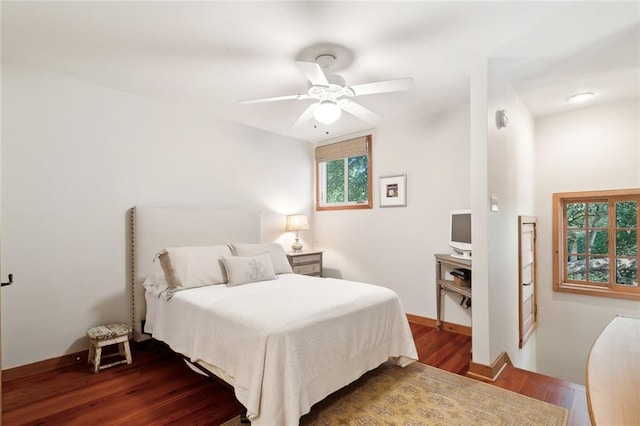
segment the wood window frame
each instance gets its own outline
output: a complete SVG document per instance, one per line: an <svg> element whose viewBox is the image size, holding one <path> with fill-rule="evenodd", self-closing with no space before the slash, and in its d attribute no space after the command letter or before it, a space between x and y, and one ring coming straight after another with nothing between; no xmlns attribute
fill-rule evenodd
<svg viewBox="0 0 640 426"><path fill-rule="evenodd" d="M366 203L352 204L322 205L322 191L321 186L322 182L320 170L320 164L327 161L318 161L318 150L328 147L326 145L316 148L315 174L316 188L316 211L346 210L359 209L372 209L373 205L372 178L372 136L370 135L360 137L331 144L338 146L341 144L347 145L359 139L365 139L367 160L367 184L368 198ZM339 156L332 159L345 159L350 158L349 156Z"/></svg>
<svg viewBox="0 0 640 426"><path fill-rule="evenodd" d="M615 209L610 208L617 202L629 200L638 202L636 230L640 231L640 187L632 189L553 193L553 281L554 291L635 300L640 300L640 286L626 286L615 283L615 267L617 255L615 249ZM609 246L609 283L601 283L570 280L566 278L565 265L565 260L567 256L566 239L566 222L564 206L568 203L583 203L606 202L609 206L609 220L607 225ZM640 251L636 250L636 265L640 267ZM585 247L585 256L589 257L588 249ZM637 232L637 238L640 238L640 232ZM585 229L590 229L587 223Z"/></svg>

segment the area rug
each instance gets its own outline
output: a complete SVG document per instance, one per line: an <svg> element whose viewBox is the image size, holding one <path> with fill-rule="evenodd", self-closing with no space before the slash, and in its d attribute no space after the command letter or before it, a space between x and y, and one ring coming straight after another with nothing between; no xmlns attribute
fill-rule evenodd
<svg viewBox="0 0 640 426"><path fill-rule="evenodd" d="M568 416L566 409L468 378L416 362L404 368L386 364L368 373L352 384L336 392L312 407L311 412L301 418L300 425L427 425L440 426L465 425L566 425ZM224 424L224 426L241 425L238 417Z"/></svg>

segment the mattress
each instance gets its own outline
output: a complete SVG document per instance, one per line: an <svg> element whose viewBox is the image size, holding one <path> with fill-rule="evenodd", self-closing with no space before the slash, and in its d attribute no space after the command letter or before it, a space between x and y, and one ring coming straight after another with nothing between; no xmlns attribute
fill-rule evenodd
<svg viewBox="0 0 640 426"><path fill-rule="evenodd" d="M237 398L247 409L247 414L253 425L276 424L296 425L302 415L308 412L313 404L390 359L403 367L418 358L409 326L398 297L394 292L384 287L349 281L281 273L276 280L256 282L234 287L215 285L177 292L168 300L147 295L147 313L145 330L194 362L200 363L233 386Z"/></svg>

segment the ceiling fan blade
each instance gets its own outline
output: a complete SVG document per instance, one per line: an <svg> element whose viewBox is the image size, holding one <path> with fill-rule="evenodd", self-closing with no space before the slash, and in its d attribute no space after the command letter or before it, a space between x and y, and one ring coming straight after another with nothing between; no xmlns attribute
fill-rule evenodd
<svg viewBox="0 0 640 426"><path fill-rule="evenodd" d="M261 98L258 99L242 100L238 102L242 104L247 104L267 102L277 101L284 100L294 100L309 99L309 95L305 94L298 94L296 95L288 95L275 97Z"/></svg>
<svg viewBox="0 0 640 426"><path fill-rule="evenodd" d="M322 69L318 63L312 62L297 61L296 63L297 65L305 75L312 85L323 86L329 86L329 83Z"/></svg>
<svg viewBox="0 0 640 426"><path fill-rule="evenodd" d="M355 96L372 94L392 92L409 90L415 88L415 83L413 79L409 77L410 78L405 78L367 83L355 85L349 87L353 92Z"/></svg>
<svg viewBox="0 0 640 426"><path fill-rule="evenodd" d="M313 112L315 108L316 108L318 104L316 103L312 103L314 104L309 105L294 124L293 127L295 128L299 128L303 127L310 122L313 116Z"/></svg>
<svg viewBox="0 0 640 426"><path fill-rule="evenodd" d="M341 108L345 111L354 116L370 123L374 124L378 122L382 119L379 115L357 103L348 99L343 99L340 103Z"/></svg>

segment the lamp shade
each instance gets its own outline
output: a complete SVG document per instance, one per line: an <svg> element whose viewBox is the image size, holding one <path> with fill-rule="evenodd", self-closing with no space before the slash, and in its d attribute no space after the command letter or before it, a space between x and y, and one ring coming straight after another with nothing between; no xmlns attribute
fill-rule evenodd
<svg viewBox="0 0 640 426"><path fill-rule="evenodd" d="M308 222L307 215L303 214L299 214L295 215L287 215L286 231L300 231L309 230L309 226Z"/></svg>
<svg viewBox="0 0 640 426"><path fill-rule="evenodd" d="M320 103L313 111L314 118L319 122L325 124L331 124L337 120L341 115L341 109L339 105L334 101L325 100L327 101L321 101Z"/></svg>

